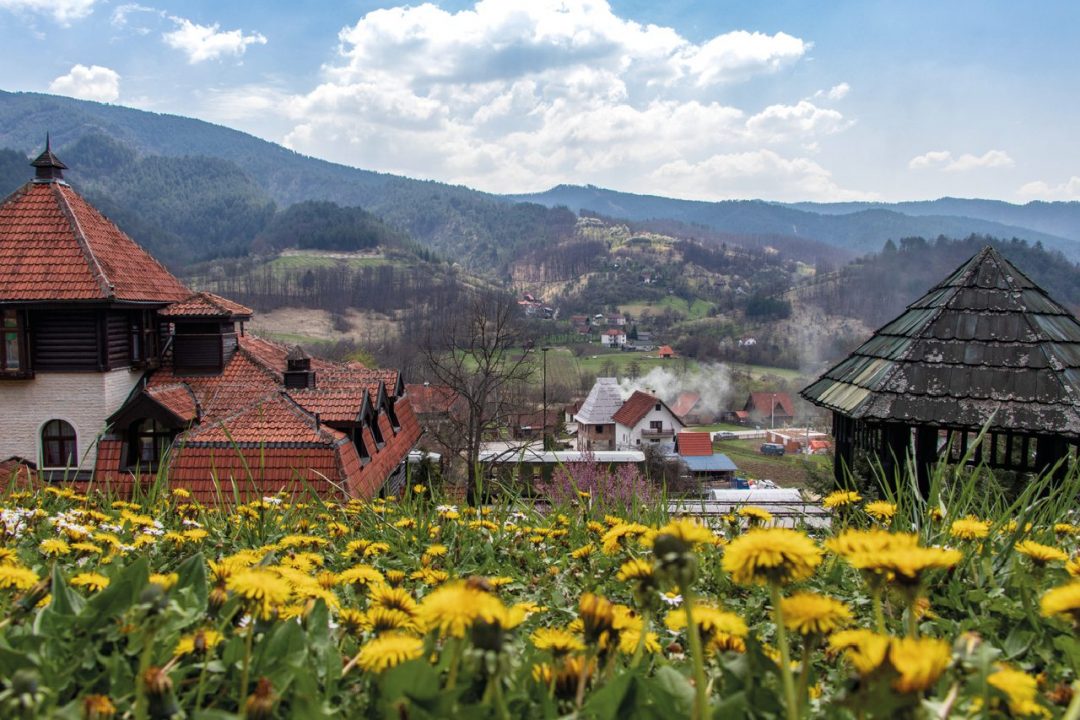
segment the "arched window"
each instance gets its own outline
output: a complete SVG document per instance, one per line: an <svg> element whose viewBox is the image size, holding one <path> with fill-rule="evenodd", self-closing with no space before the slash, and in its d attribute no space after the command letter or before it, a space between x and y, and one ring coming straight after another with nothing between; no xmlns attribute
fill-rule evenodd
<svg viewBox="0 0 1080 720"><path fill-rule="evenodd" d="M127 463L129 467L138 466L145 470L154 470L165 452L171 444L176 432L172 429L153 419L145 418L131 423L129 431L129 438Z"/></svg>
<svg viewBox="0 0 1080 720"><path fill-rule="evenodd" d="M79 462L76 433L71 424L63 420L56 419L46 422L41 431L42 451L43 468L62 468L77 467Z"/></svg>

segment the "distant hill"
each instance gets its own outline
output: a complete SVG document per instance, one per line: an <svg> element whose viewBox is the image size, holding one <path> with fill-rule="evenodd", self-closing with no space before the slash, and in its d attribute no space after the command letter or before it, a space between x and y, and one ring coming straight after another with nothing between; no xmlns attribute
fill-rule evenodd
<svg viewBox="0 0 1080 720"><path fill-rule="evenodd" d="M655 196L624 193L591 186L560 185L541 193L510 196L515 199L550 206L563 206L575 211L589 210L608 216L640 221L661 218L702 225L729 233L790 236L812 239L857 252L877 252L886 240L913 236L961 238L973 234L1024 239L1058 249L1070 257L1080 257L1080 230L1074 235L1057 235L1019 225L948 213L948 205L930 206L929 212L907 214L901 209L922 203L889 204L787 205L759 200L737 200L714 202L680 200ZM1034 203L1023 207L989 201L970 201L1017 209L1014 213L1000 212L1001 217L1018 218L1026 207L1028 216L1040 218L1047 226L1060 214L1069 215L1077 203ZM975 205L965 204L962 209L972 210ZM941 214L932 213L936 206ZM1056 223L1064 228L1069 223Z"/></svg>
<svg viewBox="0 0 1080 720"><path fill-rule="evenodd" d="M783 204L761 201L698 202L617 192L600 188L565 185L534 195L498 196L463 187L369 171L308 157L241 132L198 120L49 95L0 91L0 150L0 182L0 191L9 191L30 177L24 158L40 151L46 129L52 133L53 147L72 168L66 176L134 236L178 270L192 262L249 253L256 238L269 231L273 219L298 203L329 202L341 207L359 207L387 225L387 229L467 268L504 280L522 255L572 239L580 211L652 226L682 237L698 237L703 243L770 247L802 261L830 260L880 250L886 240L915 236L960 238L975 234L1037 242L1080 259L1080 203L1030 203L1021 207L992 201L944 199L927 203L875 204ZM822 245L838 249L842 254L829 258Z"/></svg>

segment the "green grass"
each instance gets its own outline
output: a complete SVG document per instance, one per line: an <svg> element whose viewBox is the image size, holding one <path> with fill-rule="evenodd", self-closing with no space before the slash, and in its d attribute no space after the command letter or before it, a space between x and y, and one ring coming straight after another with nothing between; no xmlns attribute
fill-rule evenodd
<svg viewBox="0 0 1080 720"><path fill-rule="evenodd" d="M639 317L647 311L654 316L662 314L665 310L670 309L685 319L692 320L704 318L712 307L711 303L701 299L695 299L691 304L681 297L668 296L658 301L645 301L628 303L618 306L621 312L630 314L635 318Z"/></svg>
<svg viewBox="0 0 1080 720"><path fill-rule="evenodd" d="M318 254L300 254L296 255L281 256L269 262L268 266L275 272L337 267L344 266L354 269L392 264L386 257L362 257L336 258Z"/></svg>
<svg viewBox="0 0 1080 720"><path fill-rule="evenodd" d="M794 380L804 376L797 370L785 368L737 363L725 363L734 370L737 370L749 373L752 381L759 381L770 375L778 377L784 380Z"/></svg>

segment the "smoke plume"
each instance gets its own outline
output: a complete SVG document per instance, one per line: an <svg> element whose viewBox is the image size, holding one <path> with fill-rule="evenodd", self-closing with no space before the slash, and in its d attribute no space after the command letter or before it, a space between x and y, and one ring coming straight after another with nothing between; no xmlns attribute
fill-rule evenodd
<svg viewBox="0 0 1080 720"><path fill-rule="evenodd" d="M674 368L662 367L655 367L643 376L636 379L623 378L620 382L620 388L626 397L638 389L658 397L671 406L682 392L694 392L700 394L700 401L694 409L695 414L714 415L728 409L732 391L729 367L721 363L702 363L693 371L678 371Z"/></svg>

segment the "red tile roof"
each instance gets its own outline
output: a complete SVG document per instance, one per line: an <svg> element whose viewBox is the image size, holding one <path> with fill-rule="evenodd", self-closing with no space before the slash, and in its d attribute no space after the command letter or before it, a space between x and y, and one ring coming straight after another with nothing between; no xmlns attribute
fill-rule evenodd
<svg viewBox="0 0 1080 720"><path fill-rule="evenodd" d="M612 416L613 420L617 423L629 427L633 427L658 403L663 403L660 399L641 391L635 391Z"/></svg>
<svg viewBox="0 0 1080 720"><path fill-rule="evenodd" d="M215 294L203 291L194 294L179 302L173 304L158 313L160 317L179 318L185 317L210 318L229 318L244 319L249 318L254 314L251 309Z"/></svg>
<svg viewBox="0 0 1080 720"><path fill-rule="evenodd" d="M191 291L66 184L60 182L32 183L22 187L0 204L0 301L120 300L169 303L186 298Z"/></svg>
<svg viewBox="0 0 1080 720"><path fill-rule="evenodd" d="M429 414L448 414L458 399L458 395L450 386L425 384L406 384L406 393L415 412L420 415Z"/></svg>
<svg viewBox="0 0 1080 720"><path fill-rule="evenodd" d="M687 456L711 456L713 453L713 447L710 432L702 432L682 431L677 434L676 441L677 450L680 455Z"/></svg>
<svg viewBox="0 0 1080 720"><path fill-rule="evenodd" d="M658 356L662 358L667 357L675 357L676 353L669 345L662 345L658 350Z"/></svg>
<svg viewBox="0 0 1080 720"><path fill-rule="evenodd" d="M744 409L754 411L763 417L774 413L773 406L774 401L776 406L775 414L781 414L794 417L794 408L790 394L783 392L751 392Z"/></svg>
<svg viewBox="0 0 1080 720"><path fill-rule="evenodd" d="M671 407L673 413L682 420L688 413L690 413L700 400L700 394L692 391L687 391L679 394L675 402Z"/></svg>
<svg viewBox="0 0 1080 720"><path fill-rule="evenodd" d="M218 443L226 445L237 444L267 445L277 443L287 443L299 446L311 444L317 445L332 444L344 439L345 435L325 425L316 426L315 418L279 392L274 392L233 414L211 423L204 422L181 437L180 442L185 445L200 445Z"/></svg>
<svg viewBox="0 0 1080 720"><path fill-rule="evenodd" d="M147 394L185 423L195 420L198 414L195 396L190 387L183 383L178 383L171 385L160 385L147 389Z"/></svg>

